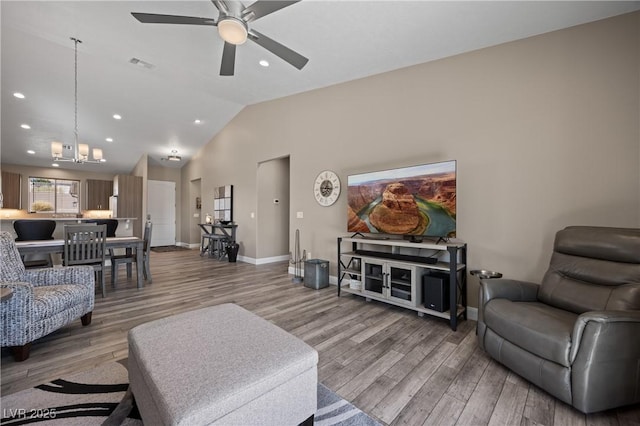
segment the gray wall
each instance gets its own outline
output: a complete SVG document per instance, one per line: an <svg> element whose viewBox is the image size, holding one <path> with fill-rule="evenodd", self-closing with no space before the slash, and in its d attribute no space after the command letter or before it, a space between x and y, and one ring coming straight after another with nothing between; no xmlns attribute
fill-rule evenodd
<svg viewBox="0 0 640 426"><path fill-rule="evenodd" d="M336 236L346 235L346 197L344 193L332 207L321 207L315 202L311 188L318 172L327 168L336 172L345 186L347 174L452 159L458 161L458 237L469 244L468 267L499 270L508 277L539 281L547 267L555 231L569 225L640 226L640 13L634 13L501 45L310 92L247 107L182 169L182 185L201 177L203 204L219 182L233 184L235 193L234 219L239 223L238 235L243 244L241 255L259 257L257 223L249 214L256 211L257 193L256 170L260 162L290 155L290 247L296 227L301 230L301 245L316 257L330 260L333 274L336 268ZM470 305L477 306L477 281L472 278L468 291ZM304 220L294 217L297 211L304 212ZM188 238L189 230L183 225L182 236Z"/></svg>

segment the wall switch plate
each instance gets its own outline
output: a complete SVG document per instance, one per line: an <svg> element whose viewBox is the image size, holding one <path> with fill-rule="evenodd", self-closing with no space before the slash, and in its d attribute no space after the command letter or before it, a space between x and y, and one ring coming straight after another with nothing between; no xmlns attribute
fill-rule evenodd
<svg viewBox="0 0 640 426"><path fill-rule="evenodd" d="M303 212L300 211L296 213L296 218L301 219L304 217Z"/></svg>
<svg viewBox="0 0 640 426"><path fill-rule="evenodd" d="M256 213L252 212L251 211L250 216L252 219L255 218L255 214Z"/></svg>
<svg viewBox="0 0 640 426"><path fill-rule="evenodd" d="M194 212L193 217L196 218L200 217L200 214L199 213L195 213Z"/></svg>

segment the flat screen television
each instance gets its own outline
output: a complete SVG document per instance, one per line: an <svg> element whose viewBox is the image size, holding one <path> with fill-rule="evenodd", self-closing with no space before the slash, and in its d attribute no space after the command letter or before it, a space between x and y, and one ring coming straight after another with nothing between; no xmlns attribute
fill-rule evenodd
<svg viewBox="0 0 640 426"><path fill-rule="evenodd" d="M456 160L366 173L348 176L348 232L365 233L448 238L455 236L456 230Z"/></svg>

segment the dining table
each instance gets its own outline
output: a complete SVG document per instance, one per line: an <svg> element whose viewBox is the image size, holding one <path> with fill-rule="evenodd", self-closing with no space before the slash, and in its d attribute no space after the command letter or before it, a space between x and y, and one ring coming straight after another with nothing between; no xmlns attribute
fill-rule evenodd
<svg viewBox="0 0 640 426"><path fill-rule="evenodd" d="M144 288L143 277L143 261L144 240L137 237L108 237L106 240L106 249L125 249L128 255L135 249L136 257L137 288ZM33 253L57 253L62 254L64 251L64 239L53 239L51 240L25 241L16 241L15 243L20 254L23 255Z"/></svg>

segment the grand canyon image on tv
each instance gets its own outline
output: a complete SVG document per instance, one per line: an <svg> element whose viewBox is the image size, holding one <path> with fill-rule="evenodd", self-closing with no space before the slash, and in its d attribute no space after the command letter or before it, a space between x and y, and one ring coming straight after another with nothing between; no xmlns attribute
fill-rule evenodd
<svg viewBox="0 0 640 426"><path fill-rule="evenodd" d="M348 176L348 232L374 233L414 236L454 237L456 230L456 160L353 175Z"/></svg>

